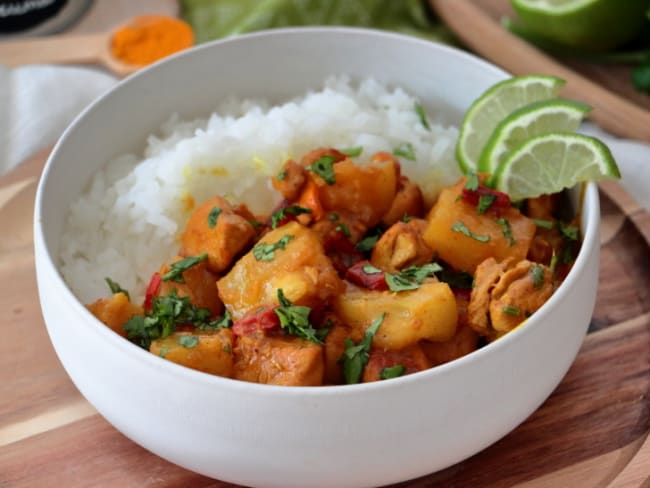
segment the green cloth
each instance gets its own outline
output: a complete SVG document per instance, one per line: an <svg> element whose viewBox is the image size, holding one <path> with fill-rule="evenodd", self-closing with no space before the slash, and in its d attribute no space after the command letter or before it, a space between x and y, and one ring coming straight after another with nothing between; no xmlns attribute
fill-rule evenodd
<svg viewBox="0 0 650 488"><path fill-rule="evenodd" d="M181 0L182 16L194 29L197 43L265 29L294 26L321 25L341 25L384 29L446 43L455 43L454 38L446 27L434 19L423 0Z"/></svg>

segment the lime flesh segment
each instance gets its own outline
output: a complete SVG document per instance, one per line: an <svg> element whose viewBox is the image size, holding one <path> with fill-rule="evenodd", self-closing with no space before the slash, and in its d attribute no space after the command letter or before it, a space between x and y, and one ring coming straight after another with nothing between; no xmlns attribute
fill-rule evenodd
<svg viewBox="0 0 650 488"><path fill-rule="evenodd" d="M614 49L637 37L644 26L644 12L650 7L650 0L510 0L519 19L530 31L566 46L585 50L602 52Z"/></svg>
<svg viewBox="0 0 650 488"><path fill-rule="evenodd" d="M516 109L537 101L554 98L565 82L557 77L531 75L511 78L494 85L479 97L470 107L465 114L461 127L456 149L456 155L460 168L464 173L475 172L478 168L478 163L485 144L500 121Z"/></svg>
<svg viewBox="0 0 650 488"><path fill-rule="evenodd" d="M495 174L492 183L497 190L507 193L513 201L557 192L581 182L599 180L609 178L620 178L620 173L611 152L605 144L595 138L575 133L549 133L529 139L513 150Z"/></svg>
<svg viewBox="0 0 650 488"><path fill-rule="evenodd" d="M499 123L487 142L479 160L478 171L482 173L494 174L500 164L507 156L509 152L529 138L551 132L571 132L576 130L580 125L585 115L591 110L590 106L576 101L559 99L553 99L533 103L516 110Z"/></svg>

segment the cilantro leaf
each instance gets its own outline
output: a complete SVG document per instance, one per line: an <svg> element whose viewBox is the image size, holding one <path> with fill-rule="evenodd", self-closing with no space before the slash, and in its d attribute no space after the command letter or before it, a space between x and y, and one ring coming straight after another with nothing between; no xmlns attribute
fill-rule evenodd
<svg viewBox="0 0 650 488"><path fill-rule="evenodd" d="M360 251L364 253L368 253L372 250L382 234L382 230L377 227L371 229L366 233L365 237L356 244L356 248Z"/></svg>
<svg viewBox="0 0 650 488"><path fill-rule="evenodd" d="M188 335L183 335L178 338L178 344L186 348L194 348L199 342L199 338L198 336Z"/></svg>
<svg viewBox="0 0 650 488"><path fill-rule="evenodd" d="M280 181L284 180L286 177L287 173L287 169L285 168L284 168L276 175L276 179Z"/></svg>
<svg viewBox="0 0 650 488"><path fill-rule="evenodd" d="M415 161L416 157L414 148L412 144L408 142L405 142L394 148L393 153L394 155L403 157L406 159Z"/></svg>
<svg viewBox="0 0 650 488"><path fill-rule="evenodd" d="M208 220L208 226L213 229L216 225L219 216L222 212L221 208L215 206L211 210L208 215L207 222Z"/></svg>
<svg viewBox="0 0 650 488"><path fill-rule="evenodd" d="M577 226L566 224L562 222L558 221L558 229L563 238L569 241L577 241L579 236L579 231Z"/></svg>
<svg viewBox="0 0 650 488"><path fill-rule="evenodd" d="M472 233L466 226L463 222L457 221L451 228L452 231L460 233L468 237L484 243L490 241L490 235L477 235Z"/></svg>
<svg viewBox="0 0 650 488"><path fill-rule="evenodd" d="M400 271L399 273L395 274L386 273L385 278L387 284L390 290L394 292L404 291L418 289L426 277L432 276L437 272L442 270L442 267L436 263L431 263L421 266L411 266Z"/></svg>
<svg viewBox="0 0 650 488"><path fill-rule="evenodd" d="M544 283L544 268L540 265L533 265L530 270L534 288L538 289L541 288Z"/></svg>
<svg viewBox="0 0 650 488"><path fill-rule="evenodd" d="M352 157L356 157L361 155L363 151L363 147L361 146L356 146L356 147L341 149L338 151L348 156Z"/></svg>
<svg viewBox="0 0 650 488"><path fill-rule="evenodd" d="M196 328L202 330L216 330L224 328L230 328L232 325L232 318L229 311L227 309L224 313L224 315L213 320L208 322L202 322L194 325Z"/></svg>
<svg viewBox="0 0 650 488"><path fill-rule="evenodd" d="M277 295L278 301L280 306L274 309L274 313L279 317L281 328L286 330L288 334L302 338L318 344L324 343L318 336L316 331L309 321L309 315L311 311L311 307L293 305L284 295L282 289L277 289Z"/></svg>
<svg viewBox="0 0 650 488"><path fill-rule="evenodd" d="M185 258L170 264L170 270L160 278L164 281L171 281L179 283L185 283L182 273L197 264L207 259L207 253L204 253L198 256Z"/></svg>
<svg viewBox="0 0 650 488"><path fill-rule="evenodd" d="M422 105L421 104L416 102L415 107L414 107L417 114L422 124L427 130L431 130L431 128L427 118L426 113Z"/></svg>
<svg viewBox="0 0 650 488"><path fill-rule="evenodd" d="M502 227L502 231L503 235L508 241L510 248L517 242L512 235L512 231L510 223L506 218L501 217L494 220Z"/></svg>
<svg viewBox="0 0 650 488"><path fill-rule="evenodd" d="M321 157L316 161L306 167L307 170L313 172L319 176L329 185L335 184L335 175L333 165L336 159L334 156L325 155Z"/></svg>
<svg viewBox="0 0 650 488"><path fill-rule="evenodd" d="M335 230L341 232L344 236L348 238L351 237L351 233L348 226L344 223L339 223L335 228Z"/></svg>
<svg viewBox="0 0 650 488"><path fill-rule="evenodd" d="M274 213L271 217L271 228L274 229L289 215L298 216L298 215L312 213L311 209L297 205L292 205L283 208Z"/></svg>
<svg viewBox="0 0 650 488"><path fill-rule="evenodd" d="M479 196L477 208L477 213L480 215L484 214L491 206L497 198L495 194L484 194Z"/></svg>
<svg viewBox="0 0 650 488"><path fill-rule="evenodd" d="M467 177L467 179L464 186L465 188L471 191L477 191L479 186L479 181L478 177L476 173L470 173Z"/></svg>
<svg viewBox="0 0 650 488"><path fill-rule="evenodd" d="M520 310L516 307L512 306L505 306L502 308L502 312L506 314L514 316L518 316L520 314Z"/></svg>
<svg viewBox="0 0 650 488"><path fill-rule="evenodd" d="M369 359L369 354L373 339L380 325L382 324L386 314L382 312L382 315L378 318L366 329L364 337L355 345L351 338L345 338L345 350L339 361L343 366L343 373L347 384L360 383L364 369Z"/></svg>
<svg viewBox="0 0 650 488"><path fill-rule="evenodd" d="M293 239L294 235L286 234L280 239L274 243L260 243L255 246L252 251L253 255L257 261L270 261L274 259L275 255L275 251L279 249L284 250L289 241Z"/></svg>
<svg viewBox="0 0 650 488"><path fill-rule="evenodd" d="M396 366L387 367L383 368L380 373L380 379L384 380L389 379L395 378L401 376L406 372L406 368L402 365L394 365Z"/></svg>
<svg viewBox="0 0 650 488"><path fill-rule="evenodd" d="M541 228L548 229L552 229L554 225L553 221L544 220L540 219L532 219L536 226Z"/></svg>
<svg viewBox="0 0 650 488"><path fill-rule="evenodd" d="M130 302L130 297L129 292L123 289L119 284L108 277L105 277L105 280L110 290L113 294L119 293L123 293L127 298Z"/></svg>

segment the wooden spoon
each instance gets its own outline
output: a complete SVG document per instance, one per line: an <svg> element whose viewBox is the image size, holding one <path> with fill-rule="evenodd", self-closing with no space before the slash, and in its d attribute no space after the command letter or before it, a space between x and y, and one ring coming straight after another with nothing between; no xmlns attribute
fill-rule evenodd
<svg viewBox="0 0 650 488"><path fill-rule="evenodd" d="M111 52L111 41L114 33L121 27L132 24L137 17L108 32L91 34L61 35L0 42L0 63L10 67L15 67L30 64L97 64L102 65L120 77L127 76L145 65L127 63L113 56ZM177 18L173 21L185 23ZM147 16L154 17L169 18L162 16Z"/></svg>
<svg viewBox="0 0 650 488"><path fill-rule="evenodd" d="M558 62L535 47L509 32L492 19L487 13L470 0L429 0L431 5L438 15L445 23L470 49L515 75L538 74L554 75L566 80L562 95L583 101L594 108L588 117L606 130L618 136L650 142L650 112L639 107L582 76Z"/></svg>

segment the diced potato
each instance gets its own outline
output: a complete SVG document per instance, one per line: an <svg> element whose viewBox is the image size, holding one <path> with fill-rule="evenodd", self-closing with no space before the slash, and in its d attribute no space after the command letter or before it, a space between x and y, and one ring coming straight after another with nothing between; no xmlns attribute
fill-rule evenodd
<svg viewBox="0 0 650 488"><path fill-rule="evenodd" d="M181 254L185 256L196 256L204 253L208 253L208 268L215 273L220 273L229 268L236 256L243 252L255 236L256 231L247 218L238 214L234 208L224 199L220 197L215 197L208 200L194 210L189 219L182 237Z"/></svg>
<svg viewBox="0 0 650 488"><path fill-rule="evenodd" d="M124 324L131 318L136 315L140 316L144 314L142 307L138 305L132 304L124 293L120 292L112 295L111 297L100 299L87 306L89 311L102 322L114 331L124 337L126 337L126 333L123 329Z"/></svg>
<svg viewBox="0 0 650 488"><path fill-rule="evenodd" d="M535 223L520 213L516 208L512 207L503 210L500 216L509 224L512 241L505 235L504 226L498 223L493 215L489 213L479 215L476 206L469 204L461 199L464 182L462 181L452 187L442 190L438 200L431 210L427 218L429 223L423 237L427 243L441 259L460 271L473 273L477 265L489 257L494 257L498 262L512 256L517 261L525 259L536 229ZM452 229L459 221L474 237L468 236ZM488 239L486 243L481 241L476 237Z"/></svg>
<svg viewBox="0 0 650 488"><path fill-rule="evenodd" d="M192 304L198 307L209 309L214 316L221 314L223 311L223 305L219 297L216 285L217 275L209 271L207 261L201 261L188 269L182 273L183 283L172 281L162 281L159 289L157 295L166 296L175 288L179 297L189 297ZM164 264L158 273L163 276L171 269L169 264ZM176 262L182 259L179 255L171 261Z"/></svg>
<svg viewBox="0 0 650 488"><path fill-rule="evenodd" d="M292 337L268 337L262 334L246 334L237 338L234 350L234 378L243 381L268 384L294 386L319 386L323 384L324 364L322 350L322 346L300 338Z"/></svg>
<svg viewBox="0 0 650 488"><path fill-rule="evenodd" d="M421 217L424 213L424 206L422 194L420 188L416 184L412 182L405 176L401 176L398 183L398 189L394 199L389 210L382 218L381 224L387 227L392 225L397 222L405 216L416 217Z"/></svg>
<svg viewBox="0 0 650 488"><path fill-rule="evenodd" d="M314 308L320 307L332 297L342 292L344 285L330 261L324 253L322 245L314 232L296 222L291 222L269 232L261 239L256 246L236 263L229 273L217 282L220 297L229 310L235 321L260 306L277 304L277 290L282 289L285 297L295 305L302 305ZM270 246L278 244L284 238L286 242L283 249L277 247L260 260L255 257L256 249L263 249L257 246Z"/></svg>
<svg viewBox="0 0 650 488"><path fill-rule="evenodd" d="M400 366L404 367L404 371L402 375L410 374L428 369L430 366L429 361L419 344L415 344L400 350L385 350L376 348L372 349L369 356L369 360L364 370L362 381L367 382L382 380L381 374L384 369L388 367Z"/></svg>
<svg viewBox="0 0 650 488"><path fill-rule="evenodd" d="M333 302L334 311L343 323L351 327L364 330L376 319L385 313L384 320L377 331L373 341L375 347L392 350L402 349L423 339L438 341L449 340L455 333L457 322L457 311L454 294L446 283L434 282L425 282L418 289L396 293L385 291L373 291L354 287L350 287Z"/></svg>
<svg viewBox="0 0 650 488"><path fill-rule="evenodd" d="M320 200L326 212L334 212L345 215L352 216L367 228L371 227L379 223L381 219L390 209L397 190L397 178L398 172L393 161L387 161L375 162L366 166L357 165L349 158L334 165L336 184L329 185L319 178L316 180L319 187Z"/></svg>
<svg viewBox="0 0 650 488"><path fill-rule="evenodd" d="M178 364L200 371L225 377L231 377L233 368L233 335L230 329L221 329L214 332L205 331L200 333L178 332L173 333L165 338L152 341L149 350L152 353ZM186 345L181 344L186 341Z"/></svg>

